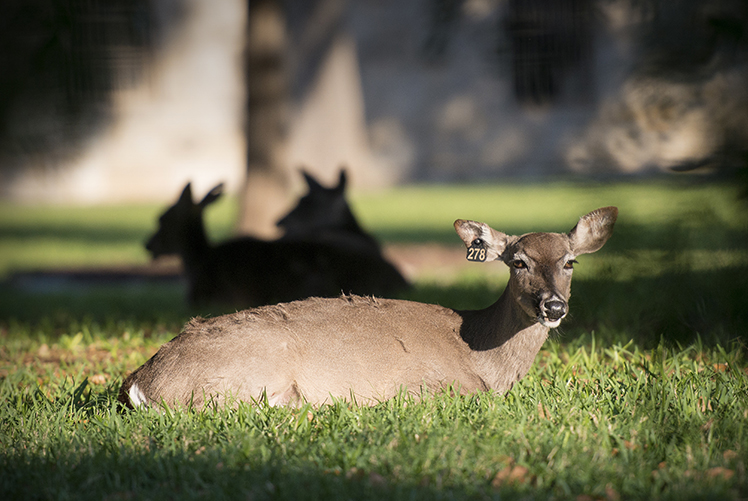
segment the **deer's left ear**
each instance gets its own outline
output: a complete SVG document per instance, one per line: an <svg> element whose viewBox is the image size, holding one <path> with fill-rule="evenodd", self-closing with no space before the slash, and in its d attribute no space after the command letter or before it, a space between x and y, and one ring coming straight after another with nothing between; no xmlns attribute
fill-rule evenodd
<svg viewBox="0 0 748 501"><path fill-rule="evenodd" d="M582 217L578 223L568 234L572 250L575 255L592 253L600 249L613 233L613 228L617 218L618 212L618 208L610 206L598 209Z"/></svg>
<svg viewBox="0 0 748 501"><path fill-rule="evenodd" d="M485 223L469 220L463 220L459 219L454 222L455 229L467 248L482 248L486 251L484 259L478 259L481 261L488 261L500 259L511 237L493 229Z"/></svg>

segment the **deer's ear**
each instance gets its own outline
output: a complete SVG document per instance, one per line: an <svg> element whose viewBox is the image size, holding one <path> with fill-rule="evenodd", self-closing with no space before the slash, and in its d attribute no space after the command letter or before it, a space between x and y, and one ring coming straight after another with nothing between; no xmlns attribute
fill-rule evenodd
<svg viewBox="0 0 748 501"><path fill-rule="evenodd" d="M576 226L570 231L569 236L572 252L577 255L595 252L601 248L613 233L613 229L618 213L617 207L605 207L596 210L582 217Z"/></svg>
<svg viewBox="0 0 748 501"><path fill-rule="evenodd" d="M208 192L201 202L198 204L203 208L210 204L214 202L222 195L223 191L223 183L220 183Z"/></svg>
<svg viewBox="0 0 748 501"><path fill-rule="evenodd" d="M301 170L302 174L306 182L310 192L324 190L324 187L316 180L317 179L304 169Z"/></svg>
<svg viewBox="0 0 748 501"><path fill-rule="evenodd" d="M485 260L493 260L500 259L507 245L510 238L508 235L495 230L486 224L476 221L459 219L454 222L455 230L465 244L467 248L476 247L480 247L485 248L486 252Z"/></svg>
<svg viewBox="0 0 748 501"><path fill-rule="evenodd" d="M341 167L338 184L335 188L335 190L341 193L344 192L347 182L347 175L345 167Z"/></svg>
<svg viewBox="0 0 748 501"><path fill-rule="evenodd" d="M178 200L177 204L187 204L191 205L193 203L192 200L191 184L189 181L184 188Z"/></svg>

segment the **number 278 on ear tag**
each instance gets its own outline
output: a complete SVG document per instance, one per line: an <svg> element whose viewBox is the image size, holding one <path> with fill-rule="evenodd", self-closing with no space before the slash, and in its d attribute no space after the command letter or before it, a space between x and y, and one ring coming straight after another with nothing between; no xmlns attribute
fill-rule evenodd
<svg viewBox="0 0 748 501"><path fill-rule="evenodd" d="M477 239L472 242L471 246L467 250L467 255L466 257L468 261L482 262L486 261L487 252L484 244L482 240Z"/></svg>

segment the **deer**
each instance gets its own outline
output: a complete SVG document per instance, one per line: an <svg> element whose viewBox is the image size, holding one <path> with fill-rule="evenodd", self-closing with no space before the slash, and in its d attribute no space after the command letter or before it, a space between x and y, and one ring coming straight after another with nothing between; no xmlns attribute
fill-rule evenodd
<svg viewBox="0 0 748 501"><path fill-rule="evenodd" d="M277 221L276 225L285 231L283 240L313 239L361 252L381 255L381 249L377 240L363 229L354 215L346 199L347 174L345 168L340 168L337 185L329 188L322 185L317 179L304 169L300 171L307 185L307 192L287 214Z"/></svg>
<svg viewBox="0 0 748 501"><path fill-rule="evenodd" d="M376 274L381 282L380 290L387 292L402 291L410 287L408 280L385 257L377 240L362 227L353 213L346 199L347 174L345 168L340 168L337 185L328 188L322 185L317 179L304 169L300 171L307 185L307 192L287 214L277 221L276 225L285 231L281 241L311 241L332 246L356 254L365 255L378 264L371 274Z"/></svg>
<svg viewBox="0 0 748 501"><path fill-rule="evenodd" d="M209 242L205 232L203 210L222 196L223 185L219 184L210 190L200 202L194 202L190 183L188 183L175 203L160 216L158 229L144 245L155 260L164 255L178 254L182 261L188 289L187 295L190 305L199 307L218 305L250 307L306 298L312 296L334 297L343 292L350 293L384 295L408 286L401 274L378 254L361 252L328 242L318 242L311 239L265 240L247 236L227 240L216 245Z"/></svg>
<svg viewBox="0 0 748 501"><path fill-rule="evenodd" d="M568 311L572 273L578 256L598 251L611 236L618 212L616 207L603 207L583 216L569 233L530 233L518 236L505 234L477 221L457 219L453 227L467 248L467 260L481 262L500 260L510 267L509 279L503 293L493 305L481 310L457 310L437 305L404 300L344 295L334 298L314 298L246 310L214 318L190 320L181 333L161 347L156 354L124 380L117 399L128 407L234 405L238 402L266 402L270 405L322 405L337 400L351 400L371 406L405 392L417 396L447 388L463 394L491 391L505 395L528 371L552 328L558 327Z"/></svg>

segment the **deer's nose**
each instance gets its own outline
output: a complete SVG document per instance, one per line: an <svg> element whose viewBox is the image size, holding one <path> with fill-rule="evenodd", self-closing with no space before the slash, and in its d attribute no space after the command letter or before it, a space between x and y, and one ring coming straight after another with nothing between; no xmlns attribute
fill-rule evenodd
<svg viewBox="0 0 748 501"><path fill-rule="evenodd" d="M567 311L567 306L565 302L558 299L554 299L547 301L542 305L542 309L544 314L549 320L554 321L558 320L562 318L566 315Z"/></svg>

